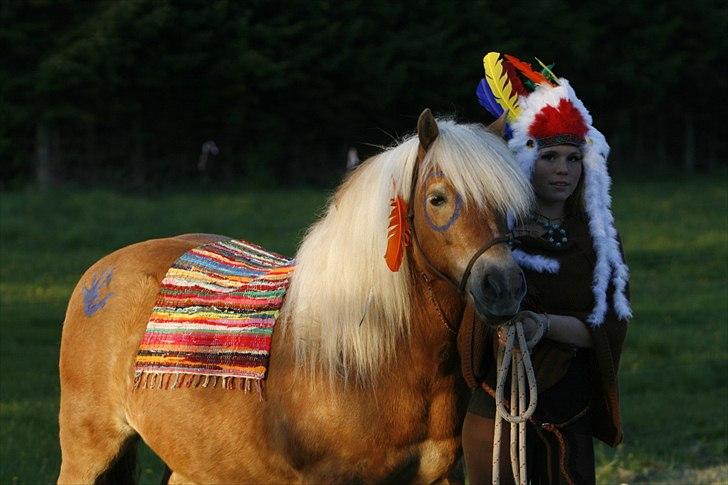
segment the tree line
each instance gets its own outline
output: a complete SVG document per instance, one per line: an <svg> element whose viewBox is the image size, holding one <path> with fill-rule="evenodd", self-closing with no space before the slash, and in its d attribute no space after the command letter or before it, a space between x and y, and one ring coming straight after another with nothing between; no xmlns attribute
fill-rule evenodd
<svg viewBox="0 0 728 485"><path fill-rule="evenodd" d="M727 6L723 1L546 1L505 3L489 1L367 1L183 0L9 0L0 5L0 105L3 109L0 136L0 175L5 186L29 183L119 184L125 187L150 187L203 178L213 183L298 184L328 184L342 176L349 148L356 148L363 158L413 130L417 116L425 106L463 121L491 121L475 100L474 89L483 75L481 57L491 49L555 64L554 72L569 78L613 148L611 162L616 169L649 169L668 166L700 171L725 162L727 144L720 121L725 116Z"/></svg>

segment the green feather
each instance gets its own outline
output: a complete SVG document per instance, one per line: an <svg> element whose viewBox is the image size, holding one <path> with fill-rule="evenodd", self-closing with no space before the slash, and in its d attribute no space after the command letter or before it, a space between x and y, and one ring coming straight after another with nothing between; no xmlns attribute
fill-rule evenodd
<svg viewBox="0 0 728 485"><path fill-rule="evenodd" d="M558 80L555 74L553 73L551 69L553 68L555 64L551 64L550 66L545 65L542 61L537 58L536 57L536 61L542 66L542 70L541 73L551 81L558 84Z"/></svg>

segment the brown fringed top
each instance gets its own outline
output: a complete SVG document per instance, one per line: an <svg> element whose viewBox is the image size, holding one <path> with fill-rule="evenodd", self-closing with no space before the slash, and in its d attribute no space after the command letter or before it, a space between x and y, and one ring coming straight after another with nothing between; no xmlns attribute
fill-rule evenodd
<svg viewBox="0 0 728 485"><path fill-rule="evenodd" d="M537 376L538 393L543 392L561 380L572 363L589 362L592 386L590 404L594 436L611 446L616 446L622 439L617 373L623 343L627 328L627 322L618 320L614 312L610 311L601 326L595 327L586 324L592 335L593 349L579 350L589 355L589 359L572 359L578 352L573 346L544 338L537 344L532 353L532 357ZM568 231L568 242L558 249L542 238L528 235L519 237L520 248L526 252L558 260L561 266L557 274L524 269L528 290L521 308L535 312L572 316L584 322L593 309L592 278L595 261L595 254L586 222L580 217L576 216L565 219L563 226ZM486 375L486 381L494 383L495 377L494 353L486 353L483 370ZM492 337L490 346L496 349Z"/></svg>

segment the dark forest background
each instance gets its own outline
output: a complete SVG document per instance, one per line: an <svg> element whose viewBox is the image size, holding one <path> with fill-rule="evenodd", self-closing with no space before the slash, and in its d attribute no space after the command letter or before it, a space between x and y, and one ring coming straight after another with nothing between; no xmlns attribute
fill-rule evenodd
<svg viewBox="0 0 728 485"><path fill-rule="evenodd" d="M5 0L0 5L0 175L2 186L115 185L124 188L149 188L201 178L215 184L329 185L344 173L348 148L355 147L362 159L410 131L423 107L465 121L491 121L477 103L473 91L483 74L481 58L489 50L509 52L525 60L555 63L554 72L569 79L612 145L612 170L638 171L670 169L708 171L727 162L726 117L728 3L719 0L667 1L566 1L504 2L484 1L367 1L99 0ZM198 168L202 144L214 140L220 154L209 158L203 174Z"/></svg>

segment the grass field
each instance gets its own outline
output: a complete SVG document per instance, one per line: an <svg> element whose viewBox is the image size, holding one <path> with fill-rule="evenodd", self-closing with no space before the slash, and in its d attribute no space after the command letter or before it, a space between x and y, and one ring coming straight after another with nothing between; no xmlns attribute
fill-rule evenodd
<svg viewBox="0 0 728 485"><path fill-rule="evenodd" d="M719 176L684 179L617 180L614 190L615 210L632 273L632 294L635 313L622 361L621 382L625 443L615 450L600 445L597 449L599 483L631 482L724 483L728 480L728 243L726 175ZM220 233L250 239L285 254L293 254L303 231L324 205L326 193L311 190L191 194L170 193L147 197L100 191L58 191L44 194L31 190L2 193L0 203L0 483L49 483L56 479L60 457L57 434L58 385L57 362L61 327L67 298L80 275L93 261L119 247L139 240L187 232ZM162 467L147 451L142 456L141 483L158 483Z"/></svg>

